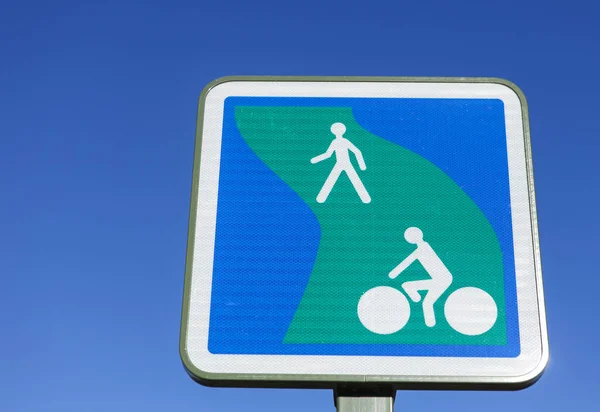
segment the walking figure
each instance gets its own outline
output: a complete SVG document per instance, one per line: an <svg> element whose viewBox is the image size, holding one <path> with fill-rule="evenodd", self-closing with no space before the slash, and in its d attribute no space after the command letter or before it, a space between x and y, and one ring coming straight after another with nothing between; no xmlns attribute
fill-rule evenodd
<svg viewBox="0 0 600 412"><path fill-rule="evenodd" d="M423 301L423 309L425 322L428 327L433 327L436 323L435 315L433 305L439 299L452 283L452 275L435 252L428 243L423 240L423 233L419 228L411 227L405 231L404 236L407 242L417 245L417 248L396 267L389 274L390 279L394 279L417 259L432 278L431 279L405 282L402 287L414 302L418 302L422 299L418 291L428 291Z"/></svg>
<svg viewBox="0 0 600 412"><path fill-rule="evenodd" d="M346 130L345 124L337 122L331 126L331 132L335 135L335 139L331 143L326 152L311 159L311 163L313 164L329 158L335 153L336 157L336 162L332 170L316 198L317 202L322 203L326 201L332 189L342 172L346 173L363 203L371 203L371 198L350 161L349 150L355 155L359 166L362 171L366 170L366 166L361 151L357 148L347 139L343 137Z"/></svg>

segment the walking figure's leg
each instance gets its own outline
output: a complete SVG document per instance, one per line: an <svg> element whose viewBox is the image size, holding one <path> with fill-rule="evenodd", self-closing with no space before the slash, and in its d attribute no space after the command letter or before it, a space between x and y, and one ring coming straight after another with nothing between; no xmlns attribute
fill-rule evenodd
<svg viewBox="0 0 600 412"><path fill-rule="evenodd" d="M402 287L409 296L414 302L418 302L421 300L421 296L417 291L424 290L428 290L431 286L431 279L426 279L428 280L410 281L406 282L402 284Z"/></svg>
<svg viewBox="0 0 600 412"><path fill-rule="evenodd" d="M361 180L357 173L353 167L349 167L345 169L345 170L350 180L358 194L360 198L363 203L371 203L371 198Z"/></svg>
<svg viewBox="0 0 600 412"><path fill-rule="evenodd" d="M325 202L333 187L340 175L343 169L336 165L335 165L325 182L316 199L319 204Z"/></svg>

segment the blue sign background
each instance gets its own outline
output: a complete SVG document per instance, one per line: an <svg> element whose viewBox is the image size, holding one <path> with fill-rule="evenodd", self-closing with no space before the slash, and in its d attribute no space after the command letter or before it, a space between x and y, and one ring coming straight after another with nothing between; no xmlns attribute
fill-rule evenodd
<svg viewBox="0 0 600 412"><path fill-rule="evenodd" d="M327 98L281 98L229 97L225 103L223 130L209 334L209 351L216 354L289 354L490 357L516 357L520 353L509 184L503 101L496 99L387 99ZM350 107L357 122L367 131L413 151L434 163L456 182L478 206L490 222L498 238L503 254L507 335L507 344L502 346L468 345L338 344L283 344L283 340L310 276L319 242L320 231L315 216L305 203L251 151L240 134L235 121L234 110L235 106L283 106ZM279 204L286 202L287 208L268 208L269 204Z"/></svg>

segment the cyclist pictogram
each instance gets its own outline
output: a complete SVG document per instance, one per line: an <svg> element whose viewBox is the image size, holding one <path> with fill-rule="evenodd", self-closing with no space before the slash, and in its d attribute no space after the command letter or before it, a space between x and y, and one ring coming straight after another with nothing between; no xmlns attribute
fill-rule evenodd
<svg viewBox="0 0 600 412"><path fill-rule="evenodd" d="M395 279L415 261L419 261L431 277L431 279L402 282L401 287L414 303L422 302L425 324L433 328L436 324L434 305L452 284L453 276L433 249L423 238L423 233L418 227L409 227L404 234L406 241L416 245L416 249L388 274L391 279ZM491 296L481 289L473 287L463 287L451 293L444 306L444 315L446 320L453 329L462 334L471 336L483 334L493 327L496 321L498 312L496 304ZM378 286L367 291L360 298L357 310L360 321L369 331L379 334L390 334L400 331L411 317L411 307L405 295L395 288L387 286ZM421 297L420 291L426 291L425 299Z"/></svg>

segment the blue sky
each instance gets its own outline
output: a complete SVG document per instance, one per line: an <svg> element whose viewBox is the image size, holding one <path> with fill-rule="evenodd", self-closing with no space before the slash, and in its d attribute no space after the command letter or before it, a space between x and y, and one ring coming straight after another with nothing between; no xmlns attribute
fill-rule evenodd
<svg viewBox="0 0 600 412"><path fill-rule="evenodd" d="M7 411L275 411L334 410L331 391L204 388L190 380L180 363L178 345L197 100L203 85L223 75L270 75L479 76L508 78L523 88L529 104L551 355L548 371L534 387L517 393L461 392L398 392L396 410L516 411L563 411L576 400L584 411L597 407L599 353L597 236L600 193L598 181L600 68L598 6L590 1L418 2L396 1L343 2L299 1L236 2L170 1L69 2L3 1L0 15L0 246L2 290L0 301L0 410Z"/></svg>

